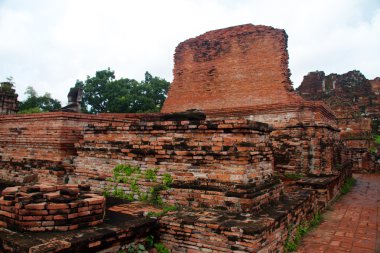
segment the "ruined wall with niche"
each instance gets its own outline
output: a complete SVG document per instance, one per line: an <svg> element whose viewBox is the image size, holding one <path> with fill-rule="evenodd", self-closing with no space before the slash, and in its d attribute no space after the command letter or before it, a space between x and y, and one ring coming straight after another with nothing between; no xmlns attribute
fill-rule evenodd
<svg viewBox="0 0 380 253"><path fill-rule="evenodd" d="M327 75L322 71L311 72L305 76L301 84L297 89L298 93L307 100L318 101L316 100L324 101L333 110L336 115L341 139L347 148L346 155L352 159L354 163L354 169L359 170L372 170L376 168L374 156L370 151L376 147L372 136L378 133L379 109L380 104L379 101L378 82L375 80L370 81L359 71L354 70L341 75L337 74L331 74Z"/></svg>

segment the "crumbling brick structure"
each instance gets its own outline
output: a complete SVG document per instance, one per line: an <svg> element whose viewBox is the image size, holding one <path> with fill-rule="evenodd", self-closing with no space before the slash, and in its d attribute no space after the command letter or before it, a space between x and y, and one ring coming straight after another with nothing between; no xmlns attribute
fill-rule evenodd
<svg viewBox="0 0 380 253"><path fill-rule="evenodd" d="M318 101L323 101L331 107L337 117L338 126L340 130L340 136L346 147L346 155L353 160L355 170L371 170L375 169L375 144L372 136L378 134L379 108L380 104L379 102L378 83L377 79L370 81L359 71L350 71L342 75L334 74L325 75L324 71L316 71L308 73L297 90L299 94L307 100Z"/></svg>
<svg viewBox="0 0 380 253"><path fill-rule="evenodd" d="M174 80L170 88L168 97L164 104L162 112L175 112L196 109L204 111L209 118L243 117L274 125L274 130L271 135L273 143L276 170L281 172L298 173L330 174L341 161L334 161L334 157L339 157L337 144L339 144L335 116L330 109L326 107L324 103L307 102L295 93L292 88L288 66L287 36L284 30L263 26L255 26L250 24L208 32L179 44L175 54Z"/></svg>
<svg viewBox="0 0 380 253"><path fill-rule="evenodd" d="M163 113L185 111L189 109L207 110L236 108L283 103L299 102L303 100L292 92L292 88L290 80L290 73L288 67L287 38L286 31L265 26L256 26L249 24L212 31L180 43L176 49L174 58L175 64L173 72L174 80L170 87L169 93L162 110Z"/></svg>
<svg viewBox="0 0 380 253"><path fill-rule="evenodd" d="M16 172L20 175L30 171L38 176L39 181L87 183L98 192L103 191L108 183L116 183L106 179L111 176L116 165L123 164L138 166L141 171L158 168L158 179L162 180L164 173L169 173L173 180L169 187L158 192L167 203L180 205L183 209L157 220L159 234L162 242L174 252L271 252L280 251L287 238L301 222L312 215L334 197L346 175L336 170L339 160L339 139L335 115L323 102L305 101L292 90L289 77L286 33L282 30L262 26L244 25L210 32L180 44L176 51L175 77L162 113L142 115L118 114L92 115L59 112L20 116L0 116L0 141L3 176ZM101 234L97 233L97 239L91 238L87 248L103 249L113 241L131 242L130 235L142 228L146 231L147 226L135 220L117 233L113 227L100 230L109 232L103 245ZM275 170L286 173L315 174L330 174L312 178L301 183L314 190L303 190L296 186L285 189ZM151 189L157 184L140 175L132 182L142 190ZM116 184L120 184L123 192L132 193L132 183L118 179ZM125 208L120 206L107 210L111 212ZM318 203L318 196L323 196L323 204ZM190 109L203 110L181 112ZM145 222L148 218L140 217Z"/></svg>
<svg viewBox="0 0 380 253"><path fill-rule="evenodd" d="M82 128L92 122L108 122L112 120L112 116L100 116L60 112L53 112L51 113L30 114L16 115L0 115L0 154L1 158L0 165L0 179L13 181L19 183L41 182L60 183L64 183L67 173L73 170L72 161L77 153L74 146L82 137Z"/></svg>
<svg viewBox="0 0 380 253"><path fill-rule="evenodd" d="M63 231L74 230L84 227L97 225L103 222L105 207L105 197L95 194L89 193L90 187L83 185L51 185L46 184L42 185L8 187L2 191L2 197L0 197L0 227L4 227L24 231Z"/></svg>
<svg viewBox="0 0 380 253"><path fill-rule="evenodd" d="M18 96L13 88L13 84L8 82L4 82L0 84L0 114L15 114L18 110L18 99L17 101Z"/></svg>
<svg viewBox="0 0 380 253"><path fill-rule="evenodd" d="M118 164L129 164L145 170L159 167L161 174L169 172L174 180L173 188L166 197L168 202L185 206L229 208L231 210L250 210L259 209L262 204L278 199L281 188L280 181L273 176L273 157L269 144L269 137L270 129L267 124L250 121L245 119L223 120L167 120L156 118L120 123L114 123L110 125L95 124L87 127L84 133L84 138L77 146L78 156L75 162L75 177L83 182L92 184L94 189L100 187L104 188L105 178L112 176L112 169ZM103 180L103 187L98 180Z"/></svg>

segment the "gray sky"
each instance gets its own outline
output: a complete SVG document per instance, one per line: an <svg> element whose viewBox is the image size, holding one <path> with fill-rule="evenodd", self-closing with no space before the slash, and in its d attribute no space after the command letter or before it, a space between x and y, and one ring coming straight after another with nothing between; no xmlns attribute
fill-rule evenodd
<svg viewBox="0 0 380 253"><path fill-rule="evenodd" d="M380 75L380 0L250 0L138 0L0 0L0 82L13 75L17 90L22 100L27 86L32 85L40 95L47 91L66 104L66 97L69 89L77 79L84 80L87 75L93 76L96 71L109 67L115 71L117 78L125 77L143 80L145 70L172 82L173 55L175 48L180 42L210 30L248 23L267 25L286 30L289 37L288 44L290 59L291 78L296 88L304 75L311 71L322 70L328 73L343 73L357 68L370 80Z"/></svg>

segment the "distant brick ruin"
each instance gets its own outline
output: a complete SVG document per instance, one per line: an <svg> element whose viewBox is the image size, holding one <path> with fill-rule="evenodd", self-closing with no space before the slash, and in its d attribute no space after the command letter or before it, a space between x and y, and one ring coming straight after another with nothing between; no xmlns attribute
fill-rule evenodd
<svg viewBox="0 0 380 253"><path fill-rule="evenodd" d="M18 110L18 102L17 100L18 96L13 88L13 87L12 83L8 82L2 82L0 85L0 114L15 114Z"/></svg>
<svg viewBox="0 0 380 253"><path fill-rule="evenodd" d="M128 249L131 243L144 243L147 236L153 235L173 252L282 252L285 242L292 238L298 225L324 209L335 198L347 177L351 176L351 162L341 138L335 113L322 101L307 101L294 92L289 77L287 43L287 36L284 30L248 24L209 32L179 44L175 54L174 80L161 113L139 114L115 114L109 113L92 115L73 112L57 112L23 115L0 115L0 179L9 184L31 185L35 184L72 185L88 185L96 193L105 193L113 189L120 195L129 197L128 201L107 196L104 223L88 227L101 220L97 213L85 212L90 216L84 225L57 239L55 234L25 232L21 234L0 227L0 245L9 252L14 245L19 252L42 252L47 247L56 251L97 252L106 250L113 253ZM163 203L175 205L179 210L170 212L157 219L148 218L142 202L132 202L138 194L135 189L155 192ZM112 180L117 165L128 165L130 176L132 167L141 172L132 182L127 178ZM59 230L78 223L68 216L77 210L66 208L68 213L63 213L60 221L45 230ZM0 200L7 222L12 202L7 202L9 196ZM167 175L171 178L170 187L159 188L158 182ZM28 199L46 202L44 196L29 194ZM142 175L156 170L155 180ZM50 212L48 202L43 211ZM103 204L93 209L103 209Z"/></svg>
<svg viewBox="0 0 380 253"><path fill-rule="evenodd" d="M360 71L354 70L341 75L335 74L324 75L326 74L322 71L309 72L304 78L301 84L297 89L298 93L307 100L316 101L324 101L334 112L337 117L338 126L340 130L340 136L346 147L348 155L354 162L354 166L355 170L375 170L377 166L376 146L380 146L374 142L374 135L379 134L380 104L380 96L379 91L380 83L380 79L368 80Z"/></svg>

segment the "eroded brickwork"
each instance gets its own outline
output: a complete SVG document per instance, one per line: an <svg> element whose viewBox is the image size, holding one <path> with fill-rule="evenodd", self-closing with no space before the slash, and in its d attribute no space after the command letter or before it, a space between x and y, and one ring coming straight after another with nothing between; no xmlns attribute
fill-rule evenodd
<svg viewBox="0 0 380 253"><path fill-rule="evenodd" d="M220 119L241 117L274 125L274 130L271 135L274 145L274 153L278 160L275 166L281 172L292 172L323 174L333 173L334 167L332 150L339 150L335 147L336 141L336 119L334 114L323 102L308 102L292 91L292 86L289 78L287 44L287 37L284 31L270 27L249 25L245 25L208 32L192 39L180 43L176 50L175 57L174 80L170 88L169 94L162 110L163 112L184 111L190 109L199 109L205 112L209 119L216 118ZM296 152L287 151L287 159L282 159L284 146ZM285 165L284 160L290 163ZM305 131L305 125L309 130Z"/></svg>
<svg viewBox="0 0 380 253"><path fill-rule="evenodd" d="M168 97L164 104L162 112L176 112L190 109L211 110L209 109L231 108L281 103L287 103L302 100L292 92L292 87L289 77L287 45L287 36L284 30L276 29L269 27L248 24L219 30L211 31L192 39L187 40L179 44L176 50L174 58L175 63L173 84L171 84Z"/></svg>
<svg viewBox="0 0 380 253"><path fill-rule="evenodd" d="M303 220L310 218L315 212L317 208L315 194L310 191L301 191L296 194L290 194L274 205L268 206L266 210L262 212L246 213L229 213L224 211L212 210L184 210L170 216L166 216L159 220L161 240L172 252L267 252L282 252L283 246L286 240L288 234L295 234L295 227Z"/></svg>
<svg viewBox="0 0 380 253"><path fill-rule="evenodd" d="M0 199L0 226L21 231L64 231L73 230L84 227L97 225L103 222L105 207L105 197L95 194L90 193L90 187L83 185L51 185L45 184L43 185L23 186L9 187L3 190Z"/></svg>
<svg viewBox="0 0 380 253"><path fill-rule="evenodd" d="M341 75L335 74L327 75L322 71L311 72L305 76L303 82L297 89L300 95L306 99L315 101L320 100L328 104L337 117L338 126L341 131L339 135L347 148L346 155L353 160L355 170L375 170L375 160L374 153L376 153L375 144L373 139L373 135L378 133L379 111L379 106L378 83L377 79L370 81L365 78L365 76L358 71L351 71Z"/></svg>
<svg viewBox="0 0 380 253"><path fill-rule="evenodd" d="M207 111L207 118L228 118L241 117L271 124L274 128L270 135L274 156L274 162L275 170L282 173L321 174L330 174L337 173L337 169L342 163L341 153L342 145L339 140L339 132L334 114L326 107L324 103L316 102L305 102L285 105L275 104L269 106L253 107L230 110L211 110Z"/></svg>
<svg viewBox="0 0 380 253"><path fill-rule="evenodd" d="M71 183L89 183L95 191L102 192L109 183L119 184L126 193L131 193L130 185L106 181L117 164L126 164L139 167L143 173L149 169L158 168L158 180L162 179L164 173L168 173L174 178L170 188L159 192L166 202L183 206L182 210L158 219L160 226L158 232L162 242L175 252L233 252L280 251L288 235L295 234L295 226L313 215L323 205L317 205L320 197L325 204L337 193L341 180L339 176L348 174L340 173L340 146L334 113L323 102L307 102L293 92L289 77L286 33L282 30L262 26L245 25L209 32L180 44L176 49L174 80L162 112L178 112L190 109L200 109L206 113L196 112L140 115L118 114L91 115L56 113L15 117L0 117L0 151L2 158L3 177L19 169L18 176L26 171L38 175L38 180L54 180L61 183L67 180ZM105 240L91 238L87 248L104 247L116 237L129 243L133 240L129 236L142 228L146 231L147 226L135 221L121 225L123 233L116 234L114 228L105 228L108 234ZM285 190L274 170L285 173L318 174L317 180L307 181L312 190L303 190L294 184ZM140 176L135 180L141 190L152 189L156 183ZM119 205L108 210L109 217L104 220L118 223L112 211L128 209L128 205ZM42 176L53 170L57 175ZM26 175L22 181L26 181L33 180Z"/></svg>
<svg viewBox="0 0 380 253"><path fill-rule="evenodd" d="M92 122L106 122L111 120L112 118L103 117L92 115L59 112L49 113L0 116L0 151L1 161L0 176L4 179L12 179L10 176L20 175L12 178L19 183L29 182L33 179L42 182L63 183L66 172L72 170L72 161L76 154L74 143L77 143L82 137L82 131L85 126ZM37 179L34 177L31 175L38 175Z"/></svg>
<svg viewBox="0 0 380 253"><path fill-rule="evenodd" d="M221 207L228 207L232 209L247 210L257 208L262 204L278 198L281 188L278 180L273 178L273 156L270 146L269 136L270 128L265 124L243 119L196 121L183 120L177 121L148 120L120 123L108 125L95 124L87 127L84 133L84 138L77 146L78 156L75 162L75 175L77 179L93 184L95 188L103 185L98 180L104 180L112 175L112 169L118 164L128 164L139 167L143 170L151 168L159 168L160 175L166 172L171 174L174 180L173 189L165 198L170 202L186 206Z"/></svg>

